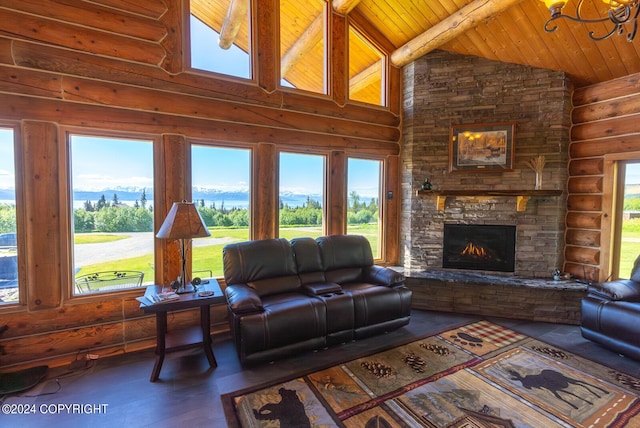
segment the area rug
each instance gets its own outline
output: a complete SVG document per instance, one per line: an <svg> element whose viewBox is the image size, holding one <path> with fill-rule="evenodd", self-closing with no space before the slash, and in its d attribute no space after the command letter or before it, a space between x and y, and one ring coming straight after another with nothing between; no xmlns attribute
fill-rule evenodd
<svg viewBox="0 0 640 428"><path fill-rule="evenodd" d="M640 380L491 322L479 321L421 339L405 345L292 379L281 381L265 388L239 391L222 397L229 426L258 427L493 427L640 427Z"/></svg>

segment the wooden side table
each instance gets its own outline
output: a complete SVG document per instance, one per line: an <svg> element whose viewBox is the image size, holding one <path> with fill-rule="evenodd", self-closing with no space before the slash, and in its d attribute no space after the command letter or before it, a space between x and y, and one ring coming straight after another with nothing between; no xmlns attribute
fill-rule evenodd
<svg viewBox="0 0 640 428"><path fill-rule="evenodd" d="M227 302L216 279L209 278L202 281L210 281L199 285L197 292L181 294L179 299L152 305L141 304L140 309L146 313L155 313L156 317L157 342L155 352L156 358L150 381L154 382L158 379L166 353L179 351L191 348L202 344L205 353L211 367L216 367L217 363L212 349L210 331L210 304L221 304ZM193 327L170 332L167 329L167 312L195 308L200 307L200 326ZM162 292L162 285L152 285L147 287L145 295ZM209 296L200 296L199 292L214 292Z"/></svg>

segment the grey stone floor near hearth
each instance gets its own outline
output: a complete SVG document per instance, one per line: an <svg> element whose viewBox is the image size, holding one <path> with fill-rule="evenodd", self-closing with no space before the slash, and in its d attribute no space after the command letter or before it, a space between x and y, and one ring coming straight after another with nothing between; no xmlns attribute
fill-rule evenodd
<svg viewBox="0 0 640 428"><path fill-rule="evenodd" d="M200 349L181 355L167 355L158 382L150 383L149 378L155 357L152 350L100 359L90 367L68 367L51 369L48 380L19 395L5 397L4 404L35 405L37 409L43 404L75 404L106 405L106 413L89 415L85 414L69 414L65 411L46 415L0 415L0 426L43 427L156 427L226 427L220 395L253 385L279 379L336 363L384 348L395 343L406 343L408 339L420 337L466 322L485 318L640 378L640 362L620 356L581 337L579 327L574 325L542 323L519 320L414 310L409 325L393 332L315 352L306 353L271 363L243 369L240 365L230 335L225 333L213 337L214 351L218 364L218 368L210 369L205 356Z"/></svg>

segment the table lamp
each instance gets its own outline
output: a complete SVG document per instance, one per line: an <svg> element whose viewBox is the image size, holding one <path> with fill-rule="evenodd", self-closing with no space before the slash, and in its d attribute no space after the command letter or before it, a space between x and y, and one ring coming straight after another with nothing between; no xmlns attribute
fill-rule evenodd
<svg viewBox="0 0 640 428"><path fill-rule="evenodd" d="M180 251L182 266L179 288L175 291L178 293L186 293L196 291L192 284L186 282L186 251L185 240L194 238L211 236L200 214L194 204L184 200L181 202L174 202L158 232L155 237L162 239L180 240Z"/></svg>

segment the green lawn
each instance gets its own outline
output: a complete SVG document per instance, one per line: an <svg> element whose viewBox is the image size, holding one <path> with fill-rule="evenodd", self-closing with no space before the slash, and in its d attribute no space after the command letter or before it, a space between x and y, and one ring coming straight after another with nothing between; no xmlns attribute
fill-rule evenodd
<svg viewBox="0 0 640 428"><path fill-rule="evenodd" d="M247 228L210 228L211 238L226 239L221 243L193 248L193 271L212 271L213 277L219 277L223 275L222 256L222 248L230 242L239 242L248 240L249 233ZM152 253L132 258L124 259L84 266L78 273L78 275L95 272L126 270L140 271L144 273L145 282L152 282L154 277L153 263L154 258ZM288 240L299 237L317 237L322 235L322 227L294 227L281 229L280 236ZM378 229L376 224L370 225L349 226L348 234L360 234L367 237L371 243L375 255L378 242ZM76 244L103 242L127 238L123 235L84 234L77 236Z"/></svg>
<svg viewBox="0 0 640 428"><path fill-rule="evenodd" d="M621 251L619 277L623 278L629 278L635 260L640 254L640 232L624 232L623 239L621 245ZM633 240L626 240L631 239Z"/></svg>
<svg viewBox="0 0 640 428"><path fill-rule="evenodd" d="M193 248L193 267L193 271L211 271L214 277L223 276L222 255L222 249L228 243L248 240L248 228L210 228L212 238L222 238L226 240L222 243ZM86 266L78 273L79 275L91 272L130 270L144 272L146 282L153 281L154 276L153 263L153 254L146 254L138 257L119 260ZM621 248L620 277L628 279L635 260L640 254L640 231L625 231ZM292 227L280 229L280 236L288 240L299 237L316 237L322 234L322 227ZM360 234L367 237L370 241L375 254L378 243L378 229L376 224L370 225L349 226L348 234ZM126 238L127 235L93 234L76 235L76 244L108 242Z"/></svg>

